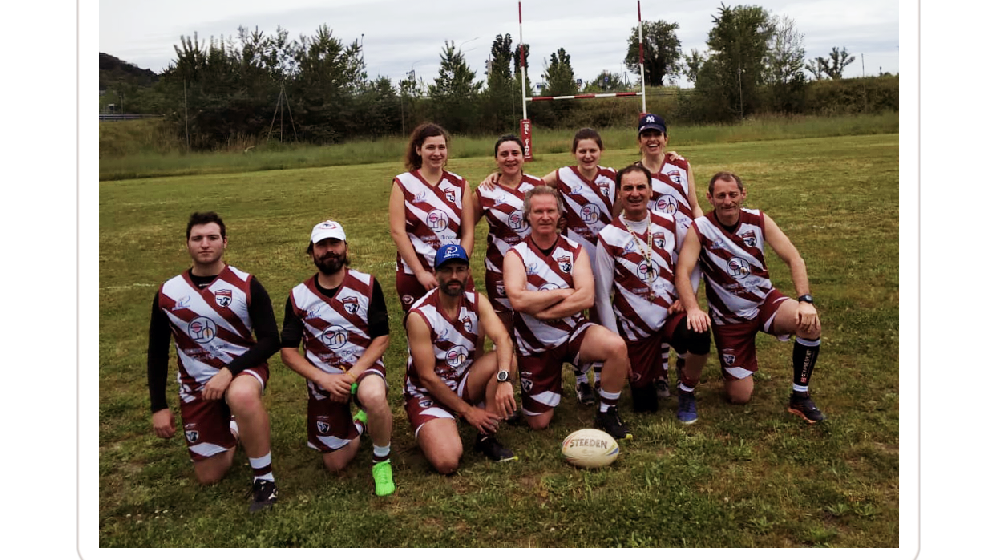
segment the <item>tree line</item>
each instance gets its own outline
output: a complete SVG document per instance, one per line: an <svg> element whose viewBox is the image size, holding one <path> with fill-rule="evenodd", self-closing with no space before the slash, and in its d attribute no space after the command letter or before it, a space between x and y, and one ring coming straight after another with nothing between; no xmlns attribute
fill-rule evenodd
<svg viewBox="0 0 998 560"><path fill-rule="evenodd" d="M118 97L134 112L161 113L192 149L210 149L240 138L266 136L311 143L330 143L352 138L405 134L421 121L432 120L457 133L499 133L515 130L522 114L520 96L521 53L508 33L494 37L485 78L480 80L454 43L444 41L437 74L428 84L411 73L397 83L384 76L369 77L359 43L345 43L324 23L312 34L292 38L281 28L271 35L240 27L235 37L203 40L185 35L174 48L176 57L153 86L119 85ZM705 51L684 52L676 34L678 24L665 21L645 22L643 30L644 77L646 86L674 86L682 76L695 85L690 91L676 88L666 115L672 122L709 123L733 122L758 113L815 113L812 91L819 82L842 79L844 69L856 59L844 48L835 47L828 56L805 61L804 37L788 16L777 16L758 6L722 6L714 13ZM572 69L571 55L562 48L542 59L541 95L559 96L604 91L634 91L626 77L606 70L584 83ZM528 114L537 127L571 127L580 122L597 127L634 117L634 102L621 114L622 103L607 103L605 107L584 106L592 101L567 100L530 104ZM640 74L637 26L628 39L624 62L630 72ZM871 109L897 109L897 88L889 89ZM529 73L530 45L523 45L523 61Z"/></svg>

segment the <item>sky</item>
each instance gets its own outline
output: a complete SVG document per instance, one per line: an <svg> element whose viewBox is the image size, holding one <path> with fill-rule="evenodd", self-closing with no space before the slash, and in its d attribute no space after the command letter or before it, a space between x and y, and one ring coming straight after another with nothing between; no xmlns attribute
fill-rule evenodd
<svg viewBox="0 0 998 560"><path fill-rule="evenodd" d="M510 33L516 45L520 36L516 1L482 2L475 0L439 0L428 2L397 0L175 0L169 3L149 0L100 0L100 51L156 72L162 72L175 57L174 48L182 36L235 37L239 25L273 35L280 25L294 37L313 34L325 22L344 43L361 42L369 77L386 76L398 83L411 69L428 84L437 74L444 41L455 41L479 79L484 80L486 63L495 35ZM530 83L540 82L544 60L561 47L567 50L577 77L589 82L603 70L625 74L623 62L631 29L637 25L637 0L527 0L523 3L523 42L531 46ZM791 16L804 37L807 59L826 56L834 46L846 48L857 60L845 69L845 77L867 75L899 71L899 2L895 0L747 0L744 4L759 5L774 14ZM696 48L702 52L721 0L645 0L640 3L643 21L665 20L679 25L677 32L684 54Z"/></svg>

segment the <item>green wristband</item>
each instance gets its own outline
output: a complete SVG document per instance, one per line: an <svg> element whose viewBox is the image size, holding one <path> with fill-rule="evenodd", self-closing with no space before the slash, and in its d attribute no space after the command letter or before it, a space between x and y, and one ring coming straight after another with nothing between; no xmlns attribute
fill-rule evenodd
<svg viewBox="0 0 998 560"><path fill-rule="evenodd" d="M353 383L351 386L351 394L356 395L358 385L357 383Z"/></svg>

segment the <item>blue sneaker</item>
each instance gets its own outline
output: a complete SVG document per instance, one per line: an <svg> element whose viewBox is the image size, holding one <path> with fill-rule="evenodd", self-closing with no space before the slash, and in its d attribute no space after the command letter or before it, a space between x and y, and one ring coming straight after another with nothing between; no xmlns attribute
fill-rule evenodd
<svg viewBox="0 0 998 560"><path fill-rule="evenodd" d="M680 422L687 425L696 422L698 418L696 407L696 401L694 393L678 390L678 402L677 417Z"/></svg>

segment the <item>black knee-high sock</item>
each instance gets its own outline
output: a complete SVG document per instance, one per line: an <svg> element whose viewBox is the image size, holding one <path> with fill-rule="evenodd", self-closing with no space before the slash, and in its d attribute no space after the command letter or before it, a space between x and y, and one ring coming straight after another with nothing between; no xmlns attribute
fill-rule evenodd
<svg viewBox="0 0 998 560"><path fill-rule="evenodd" d="M804 387L808 386L820 348L820 338L814 340L810 340L797 337L794 344L793 353L794 384Z"/></svg>

